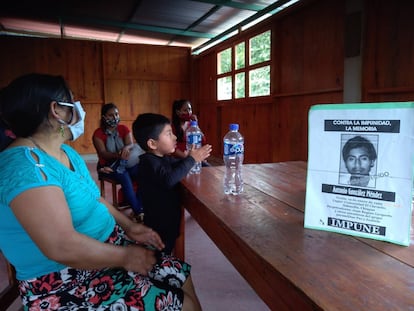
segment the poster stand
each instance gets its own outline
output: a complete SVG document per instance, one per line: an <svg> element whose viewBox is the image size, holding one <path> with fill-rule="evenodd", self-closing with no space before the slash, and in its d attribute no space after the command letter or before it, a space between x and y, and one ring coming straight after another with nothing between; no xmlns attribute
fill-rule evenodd
<svg viewBox="0 0 414 311"><path fill-rule="evenodd" d="M309 112L309 147L304 226L307 228L328 231L385 241L406 246L410 245L410 236L412 205L413 178L414 140L414 102L395 102L389 103L344 104L324 104L312 106Z"/></svg>

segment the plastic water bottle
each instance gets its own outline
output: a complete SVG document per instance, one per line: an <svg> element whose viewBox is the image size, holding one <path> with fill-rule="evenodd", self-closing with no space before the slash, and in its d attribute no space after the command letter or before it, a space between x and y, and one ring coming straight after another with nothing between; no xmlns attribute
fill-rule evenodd
<svg viewBox="0 0 414 311"><path fill-rule="evenodd" d="M243 190L242 168L244 157L244 140L243 136L239 132L239 124L230 124L229 128L229 132L225 135L223 140L224 144L224 150L223 157L225 168L225 172L223 186L225 194L230 194L237 195L244 191Z"/></svg>
<svg viewBox="0 0 414 311"><path fill-rule="evenodd" d="M197 121L191 121L189 128L186 131L186 146L187 150L191 150L194 144L196 149L201 147L202 145L202 137L203 135L198 125ZM201 162L197 162L192 168L189 173L192 174L199 174L201 171Z"/></svg>

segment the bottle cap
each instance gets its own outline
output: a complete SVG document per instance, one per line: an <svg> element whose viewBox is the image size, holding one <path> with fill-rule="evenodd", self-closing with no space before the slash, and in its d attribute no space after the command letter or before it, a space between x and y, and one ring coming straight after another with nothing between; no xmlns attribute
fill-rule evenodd
<svg viewBox="0 0 414 311"><path fill-rule="evenodd" d="M190 124L190 126L198 126L198 125L197 121L191 121Z"/></svg>
<svg viewBox="0 0 414 311"><path fill-rule="evenodd" d="M230 124L229 129L232 131L238 131L239 127L239 124Z"/></svg>

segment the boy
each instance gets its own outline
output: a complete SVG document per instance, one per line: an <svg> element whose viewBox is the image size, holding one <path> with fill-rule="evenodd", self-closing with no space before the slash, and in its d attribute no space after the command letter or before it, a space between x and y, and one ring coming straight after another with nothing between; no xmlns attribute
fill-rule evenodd
<svg viewBox="0 0 414 311"><path fill-rule="evenodd" d="M142 201L144 209L144 224L150 227L160 235L165 245L163 252L166 254L171 254L174 248L175 242L179 235L181 216L181 206L177 186L181 179L185 177L196 162L200 162L206 159L210 154L212 149L211 145L205 145L198 149L193 149L189 152L188 156L182 159L178 159L170 156L175 150L177 137L173 134L170 120L166 117L162 115L150 113L145 113L139 115L133 123L133 135L136 141L145 152L140 158L137 177L138 187L138 194Z"/></svg>

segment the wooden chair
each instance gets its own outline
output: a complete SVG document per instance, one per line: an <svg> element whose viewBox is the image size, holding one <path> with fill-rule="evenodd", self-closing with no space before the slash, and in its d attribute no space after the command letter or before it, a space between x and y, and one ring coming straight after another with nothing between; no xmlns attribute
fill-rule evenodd
<svg viewBox="0 0 414 311"><path fill-rule="evenodd" d="M6 311L13 303L19 297L18 282L16 278L16 272L14 268L6 259L1 259L5 261L7 270L8 280L8 284L0 293L0 311Z"/></svg>
<svg viewBox="0 0 414 311"><path fill-rule="evenodd" d="M110 178L105 176L99 175L98 178L100 182L100 189L101 195L104 199L106 195L105 190L105 182L111 184L112 190L112 203L117 209L121 210L125 209L130 208L130 205L122 205L118 204L120 203L118 199L118 186L120 186L120 183Z"/></svg>
<svg viewBox="0 0 414 311"><path fill-rule="evenodd" d="M132 209L131 205L127 204L123 205L120 205L118 191L118 186L120 186L120 183L112 179L105 176L98 176L98 178L100 182L100 187L101 195L104 199L105 197L105 182L107 182L111 184L112 190L112 203L114 207L121 211L124 211L128 209ZM136 222L143 223L143 220L144 214L142 213L136 216L133 212L129 214L129 216L132 220Z"/></svg>

